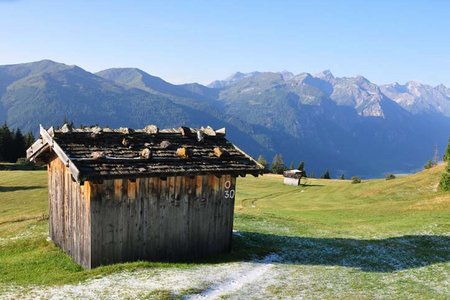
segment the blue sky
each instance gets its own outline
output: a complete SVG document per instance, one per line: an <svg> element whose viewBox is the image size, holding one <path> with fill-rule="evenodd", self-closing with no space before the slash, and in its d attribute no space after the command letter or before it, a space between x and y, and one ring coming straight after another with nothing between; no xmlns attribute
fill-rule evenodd
<svg viewBox="0 0 450 300"><path fill-rule="evenodd" d="M450 87L450 1L267 1L212 1L66 1L0 0L0 65L33 61L46 58L69 64L75 64L92 72L112 67L137 67L174 83L193 82L208 83L215 79L222 79L236 71L277 71L288 70L295 73L306 72L314 73L328 68L337 76L363 75L375 83L404 82L408 80L416 80L434 85L443 83Z"/></svg>

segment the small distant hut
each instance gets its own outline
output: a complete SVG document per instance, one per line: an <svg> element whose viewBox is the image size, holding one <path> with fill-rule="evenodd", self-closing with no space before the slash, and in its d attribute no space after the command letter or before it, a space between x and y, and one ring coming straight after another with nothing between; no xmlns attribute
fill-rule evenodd
<svg viewBox="0 0 450 300"><path fill-rule="evenodd" d="M285 185L299 186L301 179L304 175L304 171L295 169L293 170L288 170L283 172L283 181Z"/></svg>
<svg viewBox="0 0 450 300"><path fill-rule="evenodd" d="M46 162L48 168L49 234L52 240L85 269L118 262L141 260L168 260L173 261L188 260L228 252L231 246L236 177L250 174L257 176L264 173L264 168L253 159L226 139L224 129L216 131L209 127L197 129L186 128L161 130L152 125L140 130L122 128L115 130L104 128L73 129L66 125L60 130L40 128L40 137L27 151L28 160Z"/></svg>

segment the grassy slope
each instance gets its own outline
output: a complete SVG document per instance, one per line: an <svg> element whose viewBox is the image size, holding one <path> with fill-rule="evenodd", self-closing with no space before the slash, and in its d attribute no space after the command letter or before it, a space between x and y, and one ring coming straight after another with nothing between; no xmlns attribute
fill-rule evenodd
<svg viewBox="0 0 450 300"><path fill-rule="evenodd" d="M422 233L435 234L448 233L450 228L450 195L436 192L439 174L445 169L443 165L414 175L390 180L383 179L364 181L360 184L352 184L348 181L336 180L302 179L304 186L300 188L280 185L281 177L269 175L258 178L247 178L238 184L237 213L246 216L255 216L268 220L272 219L292 225L291 232L305 236L348 236L364 238L372 238Z"/></svg>
<svg viewBox="0 0 450 300"><path fill-rule="evenodd" d="M287 296L302 296L318 298L366 298L380 297L446 298L448 294L448 283L450 279L450 194L436 192L439 175L444 169L443 165L414 175L387 181L383 179L366 181L360 184L353 184L349 181L308 179L301 181L306 185L301 187L282 186L282 177L270 175L259 178L247 178L238 184L238 196L236 206L236 221L235 228L244 233L247 245L253 248L250 252L260 250L262 245L271 251L280 254L287 265L284 269L290 270L280 280L284 284L274 284L272 293Z"/></svg>
<svg viewBox="0 0 450 300"><path fill-rule="evenodd" d="M434 191L443 165L414 175L389 181L373 180L354 185L348 181L307 179L305 187L293 187L281 185L281 177L268 175L258 178L247 177L239 180L236 204L235 228L239 231L236 235L232 254L219 258L218 261L238 261L275 252L281 257L277 281L266 288L266 292L283 296L298 296L301 290L303 296L318 297L358 297L391 296L445 298L450 272L450 195ZM125 269L146 268L190 268L191 264L177 264L140 262L101 267L91 271L84 271L50 242L46 242L47 220L46 171L0 171L0 293L7 285L56 284L75 282Z"/></svg>

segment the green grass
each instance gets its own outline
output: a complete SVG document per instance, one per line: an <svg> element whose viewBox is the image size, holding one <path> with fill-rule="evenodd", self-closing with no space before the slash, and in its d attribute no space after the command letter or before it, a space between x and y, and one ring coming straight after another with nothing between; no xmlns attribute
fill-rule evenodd
<svg viewBox="0 0 450 300"><path fill-rule="evenodd" d="M4 170L8 171L15 170L27 170L25 171L34 170L45 170L47 166L43 165L37 165L30 163L16 163L0 162L0 171L4 171Z"/></svg>
<svg viewBox="0 0 450 300"><path fill-rule="evenodd" d="M2 238L7 238L22 233L22 234L33 225L40 227L46 227L45 223L37 221L47 218L47 180L45 171L0 171L0 243Z"/></svg>
<svg viewBox="0 0 450 300"><path fill-rule="evenodd" d="M273 175L267 175L260 178L246 178L237 183L238 194L236 206L237 215L246 218L253 216L268 222L273 221L277 227L283 227L293 234L298 234L304 236L372 238L414 234L420 231L425 233L436 234L449 233L450 225L450 194L436 192L439 176L445 167L439 166L432 169L410 176L389 180L381 179L364 181L359 184L352 184L348 181L336 180L302 179L303 187L281 186L281 177ZM253 231L252 222L241 224L237 223L238 229Z"/></svg>
<svg viewBox="0 0 450 300"><path fill-rule="evenodd" d="M258 259L272 253L279 255L277 279L260 292L270 296L289 297L305 296L311 298L371 298L375 297L426 298L446 298L450 271L450 194L437 191L437 183L444 166L439 166L414 175L387 181L383 179L364 181L359 184L353 184L349 181L337 180L301 179L304 185L297 187L283 185L281 176L267 175L258 178L248 177L238 179L237 189L234 244L231 254L198 263L173 263L139 262L106 266L87 271L79 267L47 238L47 176L45 171L0 171L0 294L11 286L30 287L37 285L49 286L79 282L123 271L142 270L181 269ZM185 294L198 293L205 286L188 288L183 292L170 290L170 285L166 289L143 293L141 298L178 298ZM305 276L309 279L306 285Z"/></svg>

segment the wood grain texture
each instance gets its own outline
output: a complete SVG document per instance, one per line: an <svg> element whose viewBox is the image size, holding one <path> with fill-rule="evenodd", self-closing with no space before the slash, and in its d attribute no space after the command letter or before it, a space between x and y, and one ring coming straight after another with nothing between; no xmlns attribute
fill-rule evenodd
<svg viewBox="0 0 450 300"><path fill-rule="evenodd" d="M49 234L52 240L85 269L118 262L144 260L185 261L230 251L232 234L235 185L236 181L234 176L230 175L173 176L165 178L152 177L132 179L120 179L85 181L82 186L72 178L70 169L55 155L48 165L49 203Z"/></svg>
<svg viewBox="0 0 450 300"><path fill-rule="evenodd" d="M91 264L90 253L91 237L90 233L91 229L90 222L90 186L87 181L84 186L80 186L77 182L73 180L71 173L66 166L62 163L60 159L55 157L48 165L49 197L49 232L50 238L79 264L85 268L90 268Z"/></svg>
<svg viewBox="0 0 450 300"><path fill-rule="evenodd" d="M92 255L91 267L126 261L147 260L182 261L223 253L230 251L233 221L234 197L225 198L225 182L230 181L228 190L235 190L235 178L231 176L223 176L219 178L211 176L183 177L168 177L165 181L158 178L140 178L133 183L127 180L106 180L101 184L92 184L91 195L91 227L92 241L91 247Z"/></svg>

